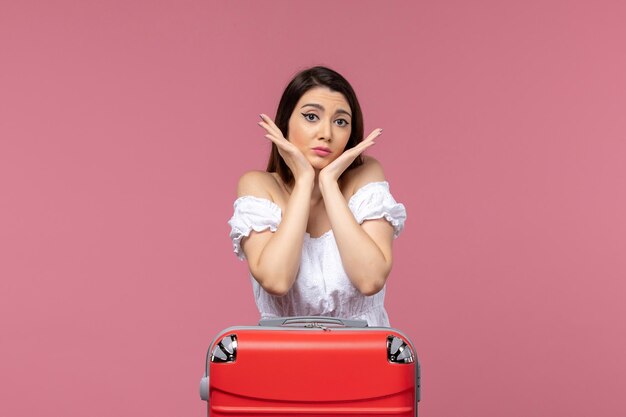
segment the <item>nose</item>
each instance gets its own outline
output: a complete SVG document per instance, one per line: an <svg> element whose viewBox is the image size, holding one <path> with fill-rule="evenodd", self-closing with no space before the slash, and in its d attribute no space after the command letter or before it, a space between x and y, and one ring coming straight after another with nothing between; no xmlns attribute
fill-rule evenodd
<svg viewBox="0 0 626 417"><path fill-rule="evenodd" d="M320 132L319 130L320 139L329 142L332 140L332 122L328 122L326 123L321 123L320 126Z"/></svg>

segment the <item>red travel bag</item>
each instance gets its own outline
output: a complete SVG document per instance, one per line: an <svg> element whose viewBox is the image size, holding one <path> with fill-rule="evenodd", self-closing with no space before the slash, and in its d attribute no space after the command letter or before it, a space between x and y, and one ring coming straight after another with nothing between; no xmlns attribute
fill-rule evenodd
<svg viewBox="0 0 626 417"><path fill-rule="evenodd" d="M219 333L210 346L207 357L205 374L201 381L200 394L202 399L208 401L208 416L213 417L273 416L306 415L310 417L347 416L417 416L417 405L420 398L420 368L414 348L408 338L396 329L384 327L367 327L366 321L337 319L326 317L298 317L263 320L255 327L231 327Z"/></svg>

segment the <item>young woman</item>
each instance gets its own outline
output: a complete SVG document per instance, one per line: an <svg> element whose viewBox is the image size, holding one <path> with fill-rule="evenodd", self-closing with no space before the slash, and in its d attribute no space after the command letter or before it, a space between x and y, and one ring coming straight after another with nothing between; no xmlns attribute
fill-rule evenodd
<svg viewBox="0 0 626 417"><path fill-rule="evenodd" d="M229 221L235 254L241 259L246 259L250 270L256 303L263 318L294 316L326 316L366 320L370 326L390 326L384 306L385 283L392 266L392 241L402 230L406 216L405 208L392 197L381 166L374 158L361 155L381 135L382 129L376 129L364 139L362 114L357 98L350 84L339 73L324 67L314 67L298 73L283 92L274 121L262 113L260 123L272 145L267 171L251 171L243 175L239 181L233 216Z"/></svg>

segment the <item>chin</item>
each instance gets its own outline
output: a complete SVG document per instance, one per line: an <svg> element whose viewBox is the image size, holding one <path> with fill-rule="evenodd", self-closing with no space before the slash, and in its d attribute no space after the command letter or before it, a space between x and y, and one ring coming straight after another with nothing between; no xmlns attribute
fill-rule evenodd
<svg viewBox="0 0 626 417"><path fill-rule="evenodd" d="M320 171L324 168L329 165L331 161L322 161L316 160L318 161L310 161L310 162L312 166L316 171Z"/></svg>

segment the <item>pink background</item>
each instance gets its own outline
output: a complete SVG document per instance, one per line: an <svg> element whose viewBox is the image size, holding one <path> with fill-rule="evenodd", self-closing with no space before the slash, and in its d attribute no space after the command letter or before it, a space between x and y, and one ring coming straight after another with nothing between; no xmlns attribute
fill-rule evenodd
<svg viewBox="0 0 626 417"><path fill-rule="evenodd" d="M245 266L232 253L227 227L238 177L247 169L263 169L269 147L256 123L259 112L273 114L283 87L298 69L322 63L342 72L354 85L364 109L367 131L383 126L385 133L370 153L383 162L394 194L410 213L404 234L395 242L396 266L388 282L388 308L393 326L408 333L416 345L423 365L422 416L624 416L626 411L623 389L626 378L626 102L626 3L619 1L311 1L2 1L0 17L0 416L202 416L207 411L197 392L207 346L217 331L234 324L255 324L258 318Z"/></svg>

